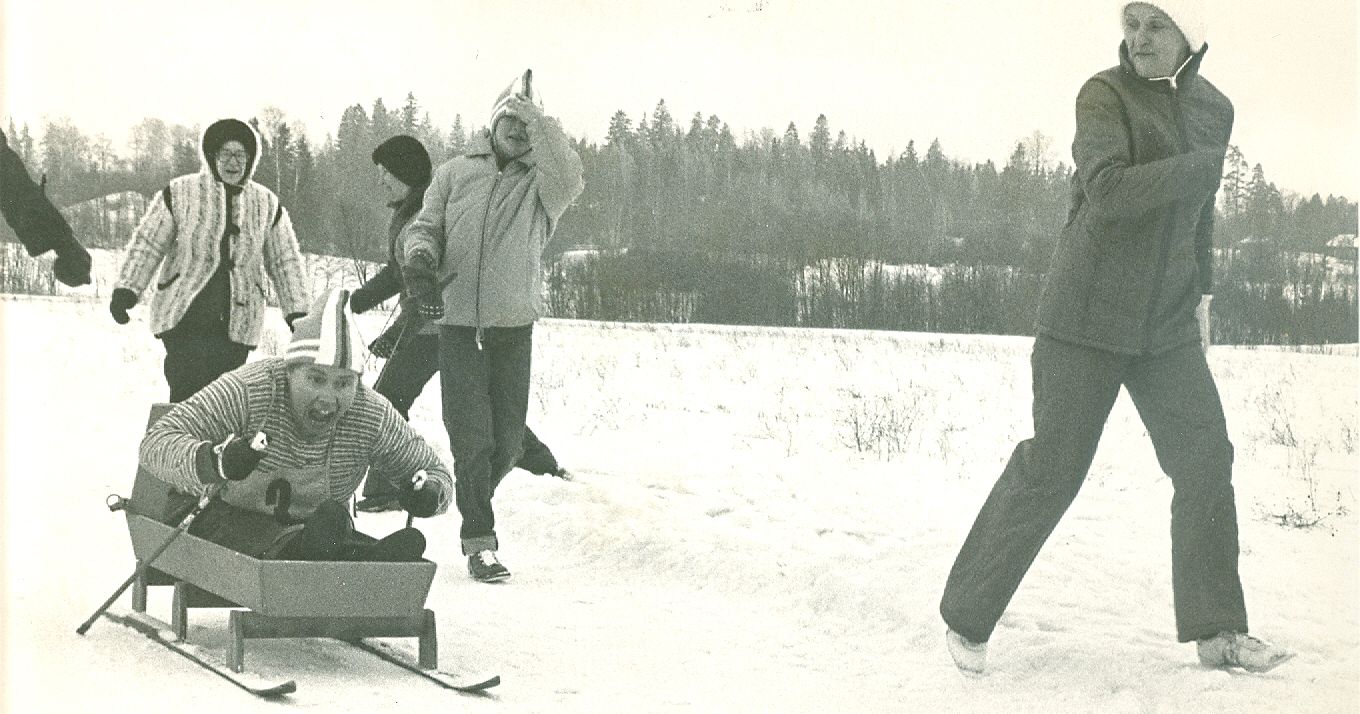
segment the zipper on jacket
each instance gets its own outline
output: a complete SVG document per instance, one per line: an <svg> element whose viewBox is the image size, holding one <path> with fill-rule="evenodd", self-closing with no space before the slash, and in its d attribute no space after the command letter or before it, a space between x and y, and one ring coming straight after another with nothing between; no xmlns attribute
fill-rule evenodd
<svg viewBox="0 0 1360 714"><path fill-rule="evenodd" d="M503 175L503 170L498 170L493 182L484 211L479 244L479 252L475 290L474 307L475 341L478 351L483 350L483 328L480 317L480 306L482 275L484 267L485 242L490 209L497 189Z"/></svg>
<svg viewBox="0 0 1360 714"><path fill-rule="evenodd" d="M1155 318L1167 267L1171 241L1176 223L1174 203L1171 215L1165 218L1162 230L1162 239L1160 243L1157 270L1154 276L1148 304L1143 336L1144 350L1150 352L1153 348L1153 336L1155 329ZM1186 126L1179 98L1180 93L1178 80L1180 70L1177 75L1166 79L1170 86L1171 108L1178 139L1178 150L1182 153L1187 153L1189 149Z"/></svg>

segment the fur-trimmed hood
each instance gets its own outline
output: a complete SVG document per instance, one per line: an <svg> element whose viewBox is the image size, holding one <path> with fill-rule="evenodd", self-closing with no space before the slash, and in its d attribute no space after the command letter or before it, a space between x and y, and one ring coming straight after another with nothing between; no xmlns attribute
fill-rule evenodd
<svg viewBox="0 0 1360 714"><path fill-rule="evenodd" d="M215 165L215 155L226 142L234 140L241 142L248 155L242 183L252 182L255 169L259 162L261 142L258 134L250 124L233 118L216 120L206 128L200 138L200 155L203 171L220 181Z"/></svg>

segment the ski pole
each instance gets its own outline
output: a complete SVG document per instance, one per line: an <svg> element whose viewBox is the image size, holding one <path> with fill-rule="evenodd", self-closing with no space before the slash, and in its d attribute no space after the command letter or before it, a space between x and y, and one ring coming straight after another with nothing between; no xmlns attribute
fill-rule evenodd
<svg viewBox="0 0 1360 714"><path fill-rule="evenodd" d="M180 522L173 532L144 560L139 560L134 571L96 611L83 623L76 630L77 634L84 635L97 619L101 615L135 582L138 577L143 575L150 564L166 550L177 537L187 530L193 521L206 507L215 493L215 488L205 493L196 504ZM109 503L111 510L116 510L113 503ZM124 503L117 503L120 508Z"/></svg>
<svg viewBox="0 0 1360 714"><path fill-rule="evenodd" d="M411 480L413 491L419 491L425 484L428 479L428 473L423 469L416 472L413 476ZM407 528L413 527L414 515L408 512L406 523Z"/></svg>

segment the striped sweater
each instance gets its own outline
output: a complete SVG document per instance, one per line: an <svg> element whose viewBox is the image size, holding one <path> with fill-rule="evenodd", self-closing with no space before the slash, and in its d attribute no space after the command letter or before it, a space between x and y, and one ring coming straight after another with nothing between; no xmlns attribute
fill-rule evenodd
<svg viewBox="0 0 1360 714"><path fill-rule="evenodd" d="M142 297L159 265L156 292L151 304L151 329L157 337L176 326L217 269L220 261L219 245L227 225L225 187L206 166L200 173L173 178L166 190L156 194L128 244L115 287L128 289ZM227 338L253 348L259 341L266 304L266 277L273 282L284 314L306 313L310 303L299 245L286 210L272 190L247 179L240 194L233 202L239 235L230 239L230 281L231 303Z"/></svg>
<svg viewBox="0 0 1360 714"><path fill-rule="evenodd" d="M253 362L224 375L170 411L149 429L140 446L140 462L150 473L183 492L200 495L208 488L199 479L195 465L196 451L205 442L220 443L233 434L247 437L263 430L269 442L259 466L247 479L223 483L220 493L222 500L235 506L273 515L276 508L266 503L265 493L278 478L286 478L291 496L287 514L294 521L304 520L322 501L348 501L371 465L374 472L405 480L422 468L442 489L437 513L446 512L453 495L453 477L434 451L381 396L360 384L355 400L328 435L318 440L306 440L296 428L289 406L287 365L280 357ZM306 469L323 474L300 479L295 475Z"/></svg>

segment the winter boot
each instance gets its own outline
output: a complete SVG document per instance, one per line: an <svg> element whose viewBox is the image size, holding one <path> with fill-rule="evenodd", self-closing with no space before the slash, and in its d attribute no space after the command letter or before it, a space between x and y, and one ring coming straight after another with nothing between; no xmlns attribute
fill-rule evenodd
<svg viewBox="0 0 1360 714"><path fill-rule="evenodd" d="M482 550L468 557L468 570L473 579L483 582L494 582L510 577L510 571L497 560L495 550Z"/></svg>
<svg viewBox="0 0 1360 714"><path fill-rule="evenodd" d="M987 643L974 643L949 628L946 635L946 641L949 652L959 670L965 675L974 676L979 676L983 674L985 668Z"/></svg>
<svg viewBox="0 0 1360 714"><path fill-rule="evenodd" d="M1257 673L1266 672L1292 658L1295 654L1280 647L1272 645L1245 633L1231 632L1222 632L1212 637L1199 640L1197 646L1199 660L1204 666L1219 668L1240 667L1250 672Z"/></svg>
<svg viewBox="0 0 1360 714"><path fill-rule="evenodd" d="M426 548L426 539L420 531L414 528L404 528L390 534L374 543L368 544L360 548L356 560L379 562L410 562L420 560Z"/></svg>

